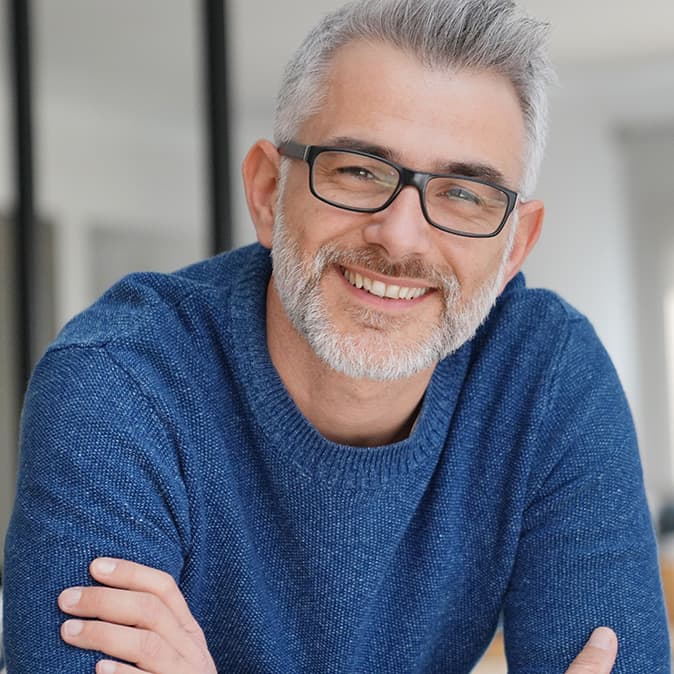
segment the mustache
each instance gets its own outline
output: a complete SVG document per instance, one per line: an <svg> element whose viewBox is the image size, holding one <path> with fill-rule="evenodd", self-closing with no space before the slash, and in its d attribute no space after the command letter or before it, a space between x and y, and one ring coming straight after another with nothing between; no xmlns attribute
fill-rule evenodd
<svg viewBox="0 0 674 674"><path fill-rule="evenodd" d="M456 293L459 287L458 281L454 275L441 272L421 258L416 256L412 256L396 261L391 261L376 248L367 247L345 250L336 246L326 245L319 250L314 261L316 272L321 273L329 266L334 265L345 267L352 265L360 266L377 273L393 277L402 277L422 279L435 287L439 287L452 294Z"/></svg>

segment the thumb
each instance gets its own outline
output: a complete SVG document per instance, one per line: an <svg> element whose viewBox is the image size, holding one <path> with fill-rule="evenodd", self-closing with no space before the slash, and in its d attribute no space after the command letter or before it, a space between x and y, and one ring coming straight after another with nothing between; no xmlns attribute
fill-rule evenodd
<svg viewBox="0 0 674 674"><path fill-rule="evenodd" d="M618 642L615 633L607 627L599 627L593 631L588 642L580 653L571 664L566 674L610 674L617 655Z"/></svg>

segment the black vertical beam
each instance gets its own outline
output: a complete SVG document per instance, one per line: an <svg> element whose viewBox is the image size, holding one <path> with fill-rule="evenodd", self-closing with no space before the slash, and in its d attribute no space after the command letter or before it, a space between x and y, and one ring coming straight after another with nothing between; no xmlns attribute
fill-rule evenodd
<svg viewBox="0 0 674 674"><path fill-rule="evenodd" d="M233 243L232 230L230 167L228 72L226 37L226 13L225 0L203 0L203 22L206 106L207 115L206 152L208 158L209 176L210 245L212 255L231 248Z"/></svg>
<svg viewBox="0 0 674 674"><path fill-rule="evenodd" d="M8 41L12 51L14 108L14 166L15 188L14 230L17 310L16 327L19 366L18 371L20 395L20 401L32 367L32 350L31 307L33 272L32 255L35 217L33 163L33 134L31 97L30 0L11 0L11 16L8 27L10 33Z"/></svg>

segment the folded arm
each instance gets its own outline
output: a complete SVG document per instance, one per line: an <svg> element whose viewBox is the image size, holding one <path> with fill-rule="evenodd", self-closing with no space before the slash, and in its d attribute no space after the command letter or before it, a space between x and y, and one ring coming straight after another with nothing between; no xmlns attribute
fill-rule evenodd
<svg viewBox="0 0 674 674"><path fill-rule="evenodd" d="M20 464L17 496L5 548L5 645L8 670L15 674L54 671L82 672L94 670L95 654L73 648L62 642L56 628L63 620L55 599L65 586L89 584L88 563L97 556L121 556L163 569L179 580L190 545L188 506L180 477L181 471L176 452L148 396L103 347L71 347L50 352L38 365L27 394L22 421Z"/></svg>
<svg viewBox="0 0 674 674"><path fill-rule="evenodd" d="M207 648L203 634L171 576L161 571L123 560L106 558L94 560L90 566L90 572L93 578L107 587L70 587L60 594L58 600L61 610L79 618L67 620L61 627L61 637L68 643L79 648L98 651L125 662L103 658L96 665L96 674L141 674L146 671L155 674L215 674L216 670ZM617 645L615 634L607 628L599 628L593 632L587 644L567 670L567 674L609 674L615 660Z"/></svg>

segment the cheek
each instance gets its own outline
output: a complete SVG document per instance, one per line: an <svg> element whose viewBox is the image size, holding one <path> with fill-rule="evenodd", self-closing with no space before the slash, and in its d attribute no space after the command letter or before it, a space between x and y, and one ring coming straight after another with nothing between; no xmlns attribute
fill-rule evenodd
<svg viewBox="0 0 674 674"><path fill-rule="evenodd" d="M442 256L445 266L454 273L464 289L470 292L481 285L498 271L504 251L504 244L491 239L471 239L438 232L444 238L436 242Z"/></svg>
<svg viewBox="0 0 674 674"><path fill-rule="evenodd" d="M368 217L336 208L322 202L309 193L302 198L286 199L283 212L287 226L303 251L308 252L314 251L327 244L334 244L341 245L347 248L365 245L362 238L363 223Z"/></svg>

